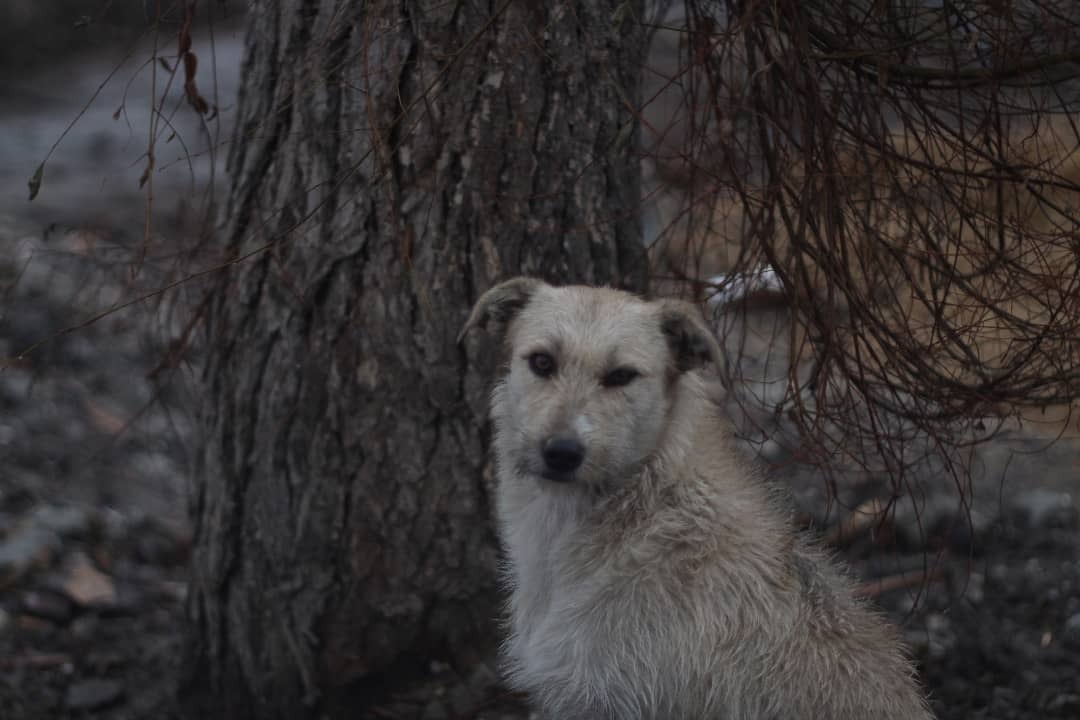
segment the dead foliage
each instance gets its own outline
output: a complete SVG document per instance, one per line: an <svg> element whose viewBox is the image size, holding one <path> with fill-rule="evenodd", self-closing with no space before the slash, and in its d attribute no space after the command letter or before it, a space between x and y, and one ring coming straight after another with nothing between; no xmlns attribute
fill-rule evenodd
<svg viewBox="0 0 1080 720"><path fill-rule="evenodd" d="M792 321L781 341L791 347L788 392L780 408L796 422L804 439L825 456L872 462L899 482L924 453L951 447L951 458L962 459L965 445L990 436L1008 420L1033 420L1049 410L1057 432L1077 431L1071 411L1080 397L1080 106L1080 6L1066 0L929 3L894 0L825 2L821 0L699 0L687 3L680 72L672 80L685 94L685 111L670 128L653 129L653 160L659 180L679 189L663 200L665 228L655 249L668 275L706 293L718 289L700 282L720 272L730 279L769 265L781 280L780 294Z"/></svg>

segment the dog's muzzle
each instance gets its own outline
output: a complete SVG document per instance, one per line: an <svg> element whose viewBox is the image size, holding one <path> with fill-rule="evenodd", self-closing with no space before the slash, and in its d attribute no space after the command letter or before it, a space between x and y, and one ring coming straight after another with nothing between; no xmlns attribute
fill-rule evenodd
<svg viewBox="0 0 1080 720"><path fill-rule="evenodd" d="M577 438L570 436L560 436L556 435L548 438L543 444L541 451L545 467L543 477L556 481L567 481L571 479L573 474L582 464L585 456L585 447Z"/></svg>

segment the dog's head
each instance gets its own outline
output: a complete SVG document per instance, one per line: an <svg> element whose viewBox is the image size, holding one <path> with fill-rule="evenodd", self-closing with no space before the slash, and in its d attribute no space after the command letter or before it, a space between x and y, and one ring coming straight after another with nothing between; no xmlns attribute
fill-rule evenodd
<svg viewBox="0 0 1080 720"><path fill-rule="evenodd" d="M708 362L719 363L722 353L696 307L676 300L647 301L619 290L578 286L555 287L531 278L516 278L491 289L480 298L462 332L493 321L504 335L509 356L508 371L495 388L492 407L499 461L521 474L549 482L574 483L598 489L635 473L659 447L671 408L675 387L682 374Z"/></svg>

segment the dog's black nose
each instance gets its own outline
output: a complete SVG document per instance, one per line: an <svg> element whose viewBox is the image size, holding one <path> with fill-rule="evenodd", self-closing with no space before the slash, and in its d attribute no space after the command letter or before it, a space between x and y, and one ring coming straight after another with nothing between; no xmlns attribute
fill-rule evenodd
<svg viewBox="0 0 1080 720"><path fill-rule="evenodd" d="M575 470L582 464L585 453L585 449L581 442L572 437L552 437L543 446L543 458L548 468L556 473L567 474Z"/></svg>

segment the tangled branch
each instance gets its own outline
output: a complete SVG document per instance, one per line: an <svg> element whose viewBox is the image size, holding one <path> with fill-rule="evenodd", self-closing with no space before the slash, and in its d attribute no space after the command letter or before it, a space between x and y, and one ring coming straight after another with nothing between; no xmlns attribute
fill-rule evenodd
<svg viewBox="0 0 1080 720"><path fill-rule="evenodd" d="M744 276L766 267L776 275L792 321L789 389L782 407L819 447L871 449L896 476L904 474L915 438L950 447L987 436L985 421L1057 405L1068 412L1080 396L1080 96L1080 6L1066 0L958 0L934 3L917 0L698 0L687 3L681 82L690 110L679 145L667 136L653 148L658 175L681 186L683 204L670 215L668 241L661 250L673 274L685 280Z"/></svg>

